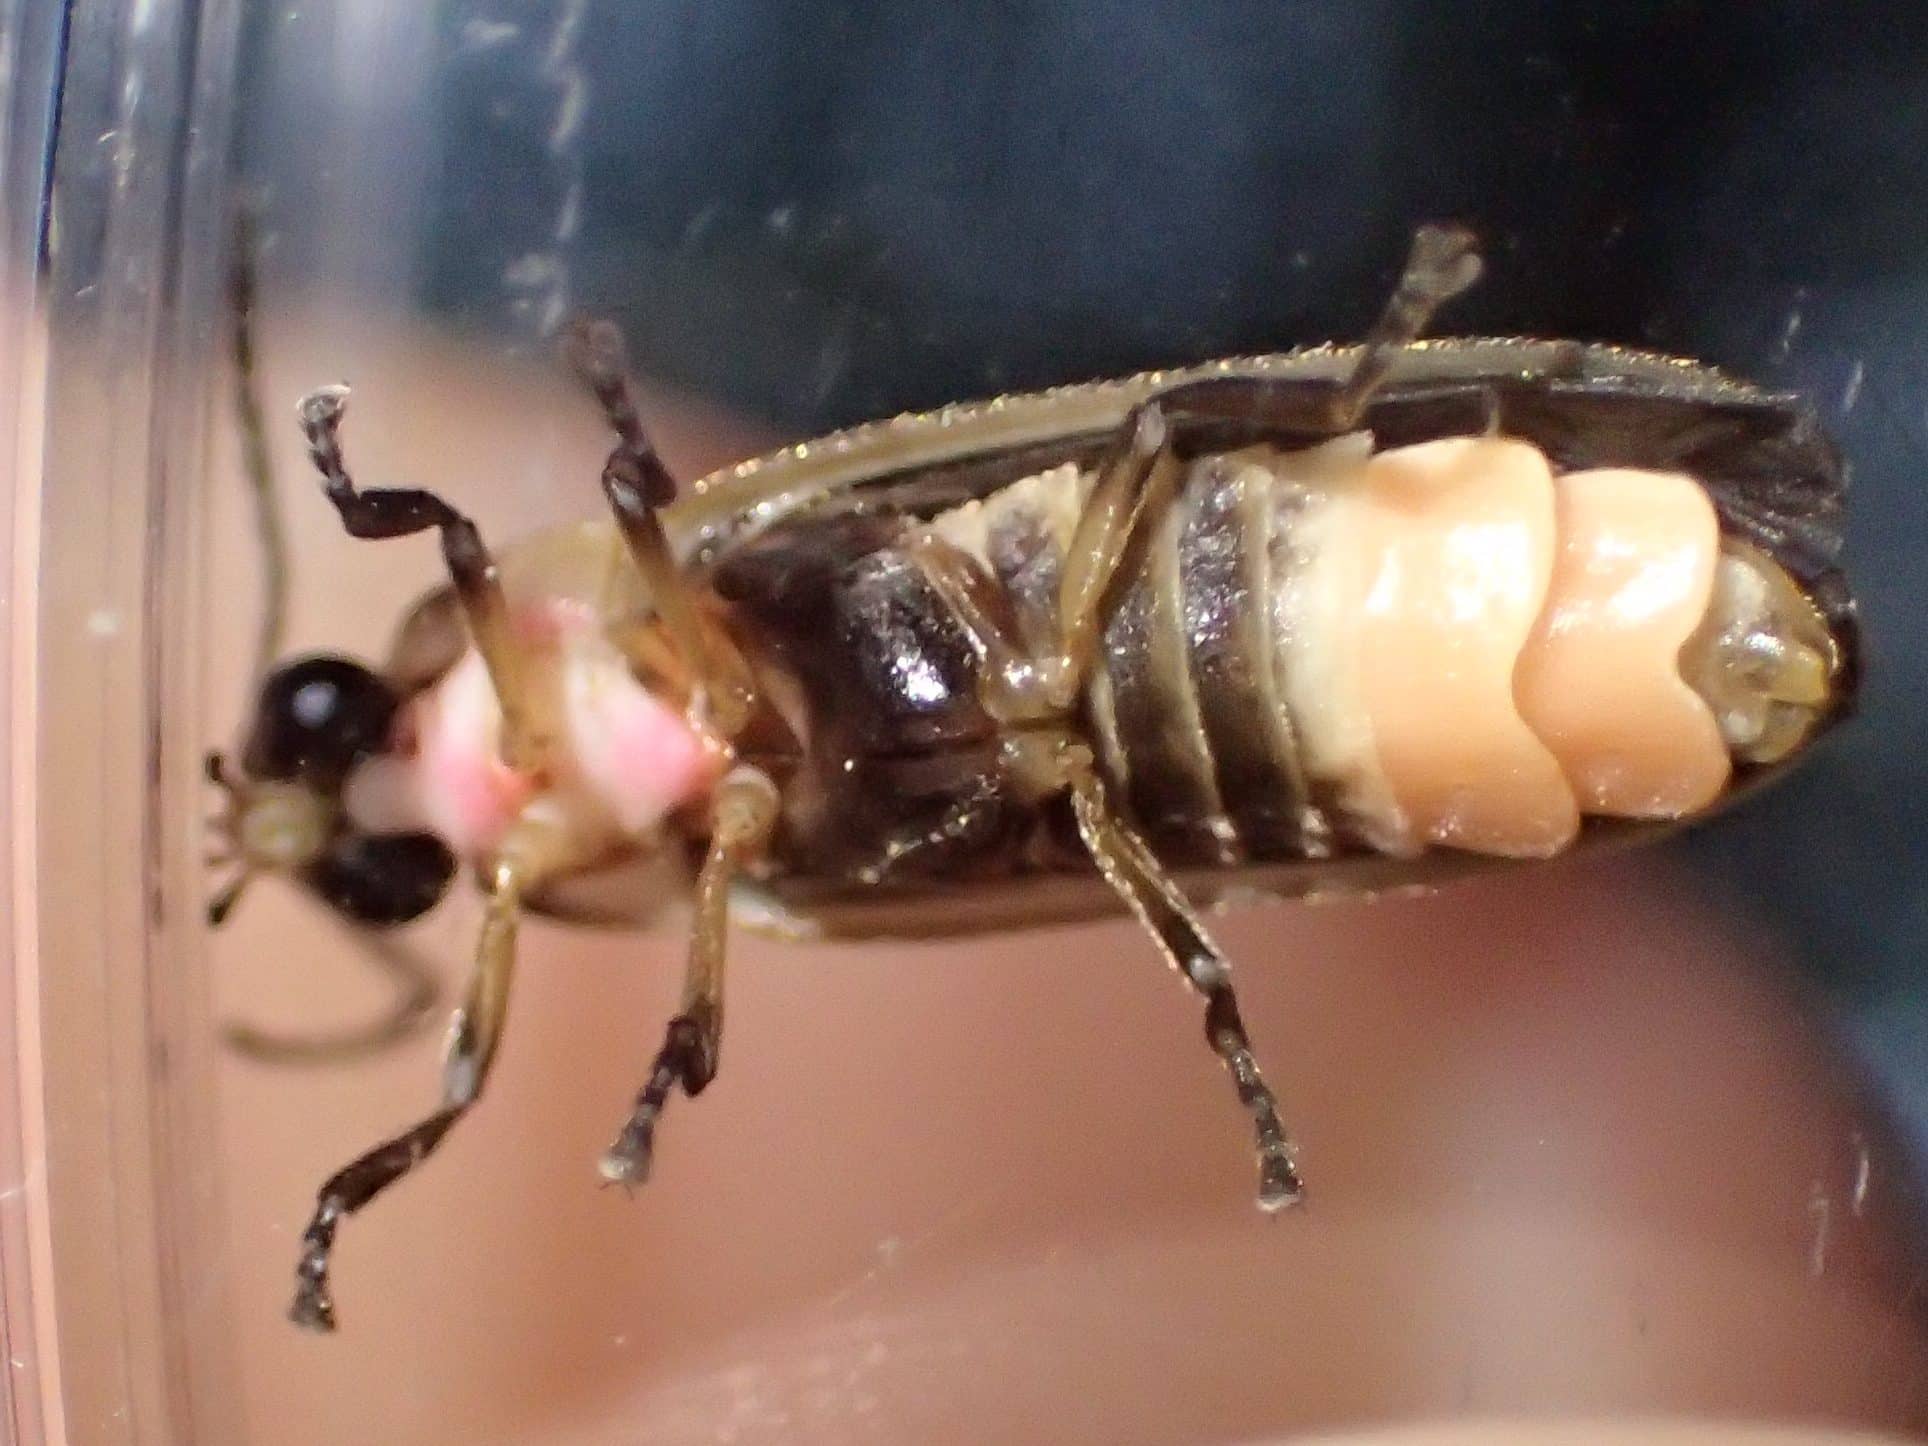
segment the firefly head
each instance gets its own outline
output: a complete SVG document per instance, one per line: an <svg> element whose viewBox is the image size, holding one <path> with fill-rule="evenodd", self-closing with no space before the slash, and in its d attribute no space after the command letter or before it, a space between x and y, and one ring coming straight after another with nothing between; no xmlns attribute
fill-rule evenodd
<svg viewBox="0 0 1928 1446"><path fill-rule="evenodd" d="M402 924L424 913L440 899L455 870L455 858L438 838L425 832L372 833L356 827L341 805L344 788L355 768L391 749L399 700L389 684L361 664L338 656L310 655L279 666L263 681L236 777L220 753L208 756L208 776L227 794L221 825L237 875L209 904L210 922L221 923L253 874L271 872L292 875L334 909L355 922L379 926Z"/></svg>

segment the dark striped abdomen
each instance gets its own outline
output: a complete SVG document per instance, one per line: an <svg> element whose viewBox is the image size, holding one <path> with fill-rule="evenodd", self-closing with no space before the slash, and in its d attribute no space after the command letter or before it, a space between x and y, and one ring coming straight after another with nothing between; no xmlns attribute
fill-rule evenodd
<svg viewBox="0 0 1928 1446"><path fill-rule="evenodd" d="M1274 567L1289 565L1275 478L1238 454L1210 456L1185 465L1174 503L1135 549L1111 598L1113 608L1088 700L1088 721L1111 785L1165 858L1202 863L1317 856L1330 851L1322 814L1308 797L1281 691L1271 605Z"/></svg>
<svg viewBox="0 0 1928 1446"><path fill-rule="evenodd" d="M1247 456L1233 452L1178 465L1159 484L1177 488L1176 497L1130 551L1107 601L1107 621L1084 707L1086 725L1111 790L1161 853L1175 863L1230 864L1246 860L1321 856L1330 850L1322 812L1311 805L1299 768L1277 667L1271 599L1275 569L1289 565L1289 488ZM1047 647L1054 636L1059 565L1089 481L1066 466L1026 480L934 520L931 530L987 561L1005 589L1027 641Z"/></svg>

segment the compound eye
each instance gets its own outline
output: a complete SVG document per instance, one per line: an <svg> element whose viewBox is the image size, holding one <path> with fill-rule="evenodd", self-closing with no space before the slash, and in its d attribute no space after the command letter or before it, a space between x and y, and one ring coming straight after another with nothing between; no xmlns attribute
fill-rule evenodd
<svg viewBox="0 0 1928 1446"><path fill-rule="evenodd" d="M385 747L399 702L392 688L360 663L342 657L321 655L298 659L273 671L262 686L253 730L244 749L242 764L250 777L266 781L300 781L328 795L338 791L347 774L359 761Z"/></svg>
<svg viewBox="0 0 1928 1446"><path fill-rule="evenodd" d="M375 926L400 925L421 916L440 900L454 873L457 862L448 848L434 835L420 832L375 834L348 832L338 835L326 852L303 872L307 884L327 905L357 922Z"/></svg>

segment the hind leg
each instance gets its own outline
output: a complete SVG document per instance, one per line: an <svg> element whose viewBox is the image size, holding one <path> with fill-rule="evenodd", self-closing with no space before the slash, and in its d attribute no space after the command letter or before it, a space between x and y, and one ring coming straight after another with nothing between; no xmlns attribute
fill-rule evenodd
<svg viewBox="0 0 1928 1446"><path fill-rule="evenodd" d="M1257 1063L1232 984L1230 962L1205 930L1196 912L1145 843L1111 804L1088 747L1069 722L1042 724L1004 715L1003 771L1022 792L1040 800L1068 793L1082 842L1098 870L1148 932L1167 960L1205 1000L1206 1039L1231 1075L1239 1101L1253 1119L1258 1167L1258 1204L1269 1212L1296 1202L1303 1193L1294 1153L1272 1092ZM1020 640L988 603L994 584L974 558L941 542L925 538L913 547L939 595L963 600L959 621L988 667L999 659L1019 668L1027 661ZM996 716L1004 697L987 690L986 707Z"/></svg>
<svg viewBox="0 0 1928 1446"><path fill-rule="evenodd" d="M1039 731L1016 736L1010 749L1012 769L1040 794L1068 792L1081 840L1102 876L1151 936L1167 960L1205 1001L1205 1037L1233 1080L1237 1096L1253 1121L1258 1169L1258 1205L1269 1213L1299 1201L1304 1191L1275 1096L1258 1065L1233 988L1230 962L1206 931L1196 911L1149 848L1111 804L1087 745L1070 733Z"/></svg>
<svg viewBox="0 0 1928 1446"><path fill-rule="evenodd" d="M911 530L903 545L956 619L979 657L982 700L987 712L1007 725L1061 721L1071 713L1087 682L1104 622L1106 595L1137 534L1175 497L1180 466L1170 442L1165 412L1156 397L1131 411L1105 452L1062 563L1058 594L1057 646L1040 652L1028 649L997 607L998 586L978 559L923 531Z"/></svg>

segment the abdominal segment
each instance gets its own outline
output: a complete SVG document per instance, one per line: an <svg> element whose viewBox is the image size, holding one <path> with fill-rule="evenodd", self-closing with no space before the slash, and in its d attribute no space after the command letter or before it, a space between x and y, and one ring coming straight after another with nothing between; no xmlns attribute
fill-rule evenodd
<svg viewBox="0 0 1928 1446"><path fill-rule="evenodd" d="M1556 474L1534 446L1507 438L1452 438L1378 452L1351 474L1288 501L1293 527L1316 540L1298 551L1297 576L1282 583L1278 646L1310 774L1333 782L1344 823L1384 852L1405 853L1436 845L1503 856L1545 856L1570 844L1584 815L1674 818L1709 804L1727 782L1729 755L1710 709L1679 677L1680 649L1707 612L1721 543L1718 524L1704 489L1682 474L1613 469Z"/></svg>
<svg viewBox="0 0 1928 1446"><path fill-rule="evenodd" d="M1708 612L1720 550L1719 522L1706 491L1681 474L1614 469L1573 472L1555 480L1559 544L1547 603L1518 661L1514 691L1521 715L1558 759L1583 812L1637 818L1675 818L1704 808L1720 794L1730 775L1729 753L1709 705L1682 679L1681 650Z"/></svg>

